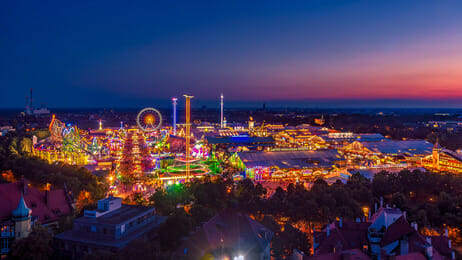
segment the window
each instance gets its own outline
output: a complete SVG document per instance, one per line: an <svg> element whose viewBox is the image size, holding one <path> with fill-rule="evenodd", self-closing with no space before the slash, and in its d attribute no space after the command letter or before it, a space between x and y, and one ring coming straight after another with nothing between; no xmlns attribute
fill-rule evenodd
<svg viewBox="0 0 462 260"><path fill-rule="evenodd" d="M366 252L368 251L368 245L364 244L366 245L363 245L363 251Z"/></svg>
<svg viewBox="0 0 462 260"><path fill-rule="evenodd" d="M91 228L92 233L93 232L97 232L96 226L92 225Z"/></svg>
<svg viewBox="0 0 462 260"><path fill-rule="evenodd" d="M8 249L9 247L9 240L7 239L2 239L1 247L1 251L4 251L4 249Z"/></svg>
<svg viewBox="0 0 462 260"><path fill-rule="evenodd" d="M122 224L121 227L121 233L122 235L125 231L125 224Z"/></svg>

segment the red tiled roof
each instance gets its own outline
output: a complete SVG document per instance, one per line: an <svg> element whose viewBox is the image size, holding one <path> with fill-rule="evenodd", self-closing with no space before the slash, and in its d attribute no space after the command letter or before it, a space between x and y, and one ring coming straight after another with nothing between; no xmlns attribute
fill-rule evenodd
<svg viewBox="0 0 462 260"><path fill-rule="evenodd" d="M381 246L385 246L399 239L404 236L412 233L416 231L415 230L406 220L402 215L400 218L399 218L393 223L389 226L385 233L381 242Z"/></svg>
<svg viewBox="0 0 462 260"><path fill-rule="evenodd" d="M72 209L67 200L64 190L52 190L47 196L36 188L32 187L27 187L24 196L25 201L28 208L32 209L32 216L37 218L40 222L44 224L58 220L59 216L69 214L71 213ZM23 183L21 182L15 182L17 183L0 184L0 220L3 221L10 219L12 212L18 205L21 195ZM47 197L48 197L48 204L47 203Z"/></svg>
<svg viewBox="0 0 462 260"><path fill-rule="evenodd" d="M423 254L426 254L426 250L430 245L422 235L416 231L410 235L408 239L409 245L409 252L419 252Z"/></svg>
<svg viewBox="0 0 462 260"><path fill-rule="evenodd" d="M449 238L445 236L431 236L431 242L434 250L438 251L439 255L450 258L452 257L452 253L453 249L451 248L449 248Z"/></svg>
<svg viewBox="0 0 462 260"><path fill-rule="evenodd" d="M413 252L415 253L412 253L404 255L396 256L395 260L427 260L427 259L422 253L418 252Z"/></svg>
<svg viewBox="0 0 462 260"><path fill-rule="evenodd" d="M47 191L46 198L47 207L51 210L58 216L66 215L71 214L72 210L67 199L65 191L63 189L59 189L55 190Z"/></svg>
<svg viewBox="0 0 462 260"><path fill-rule="evenodd" d="M304 259L315 260L370 260L371 258L366 254L360 250L358 249L351 249L353 250L349 250L343 251L339 253L331 253L314 256L310 256L304 257Z"/></svg>
<svg viewBox="0 0 462 260"><path fill-rule="evenodd" d="M330 225L331 229L330 234L327 238L324 230L321 234L318 233L315 238L316 242L320 244L316 251L317 254L324 254L332 252L334 248L337 250L362 249L363 245L368 243L367 235L368 227L372 224L368 222L362 222L344 221L341 228L338 221Z"/></svg>

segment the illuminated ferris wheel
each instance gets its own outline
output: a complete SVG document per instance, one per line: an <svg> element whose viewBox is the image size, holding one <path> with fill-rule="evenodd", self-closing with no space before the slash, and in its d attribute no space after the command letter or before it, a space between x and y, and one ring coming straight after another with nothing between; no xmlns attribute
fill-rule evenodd
<svg viewBox="0 0 462 260"><path fill-rule="evenodd" d="M137 124L140 129L146 132L151 132L157 130L161 127L162 122L162 118L161 113L157 110L153 108L144 108L138 113L137 118Z"/></svg>

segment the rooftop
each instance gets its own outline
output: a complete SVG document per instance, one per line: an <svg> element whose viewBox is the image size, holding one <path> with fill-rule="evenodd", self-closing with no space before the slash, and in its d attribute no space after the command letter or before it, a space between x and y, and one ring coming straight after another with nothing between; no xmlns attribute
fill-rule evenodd
<svg viewBox="0 0 462 260"><path fill-rule="evenodd" d="M205 253L210 252L211 254L220 255L223 248L230 248L250 254L252 252L263 252L273 236L273 232L268 229L248 216L231 209L228 209L221 212L207 222L201 227L179 247L176 253L176 257L187 257L187 259L198 259Z"/></svg>
<svg viewBox="0 0 462 260"><path fill-rule="evenodd" d="M247 168L252 168L258 166L268 167L275 166L281 168L297 168L320 167L329 167L337 161L343 160L343 157L334 149L327 150L298 151L251 152L240 152L238 155Z"/></svg>
<svg viewBox="0 0 462 260"><path fill-rule="evenodd" d="M11 218L13 210L16 209L20 201L23 188L25 185L24 194L25 207L32 209L32 217L35 218L44 224L58 220L60 216L69 214L72 212L72 208L65 191L61 189L57 189L46 192L41 192L37 189L22 182L16 182L14 183L0 184L0 221L4 221Z"/></svg>
<svg viewBox="0 0 462 260"><path fill-rule="evenodd" d="M403 141L399 140L389 140L391 141L371 142L362 142L363 146L373 152L385 154L402 154L419 155L428 154L432 153L433 148L433 144L425 140L407 140Z"/></svg>
<svg viewBox="0 0 462 260"><path fill-rule="evenodd" d="M241 136L221 137L206 137L208 143L211 144L245 144L266 143L274 143L275 141L273 137L252 137L245 135L239 135Z"/></svg>
<svg viewBox="0 0 462 260"><path fill-rule="evenodd" d="M76 232L73 230L69 230L62 233L58 234L53 238L61 240L77 241L81 243L92 245L102 246L116 248L120 249L124 247L131 241L141 236L151 229L155 228L165 221L166 217L160 216L156 216L156 221L147 222L143 223L137 227L132 231L118 239L110 238L106 238L98 236L97 237L90 233ZM84 218L84 217L76 219L76 221ZM99 220L102 218L96 218Z"/></svg>
<svg viewBox="0 0 462 260"><path fill-rule="evenodd" d="M75 220L76 222L90 224L110 224L114 225L123 223L147 211L156 209L149 207L134 205L128 205L122 204L121 207L108 213L96 218L88 217L82 217Z"/></svg>

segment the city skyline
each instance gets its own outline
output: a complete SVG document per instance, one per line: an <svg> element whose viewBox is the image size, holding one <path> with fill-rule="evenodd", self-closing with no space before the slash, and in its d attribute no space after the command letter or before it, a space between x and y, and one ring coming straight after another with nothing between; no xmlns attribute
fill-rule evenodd
<svg viewBox="0 0 462 260"><path fill-rule="evenodd" d="M219 107L220 92L225 94L225 106L260 106L264 103L275 106L324 107L461 107L462 95L462 63L462 21L459 17L461 2L406 1L370 2L366 1L320 2L295 2L290 4L261 2L245 3L235 2L231 3L183 2L174 6L167 3L138 2L137 5L117 2L77 3L69 4L52 1L45 3L7 3L1 12L0 24L5 25L1 33L0 85L4 88L0 108L20 108L25 106L25 96L34 88L34 104L46 103L50 107L138 107L157 104L167 108L172 96L180 97L185 93L193 93L197 98L196 103Z"/></svg>

